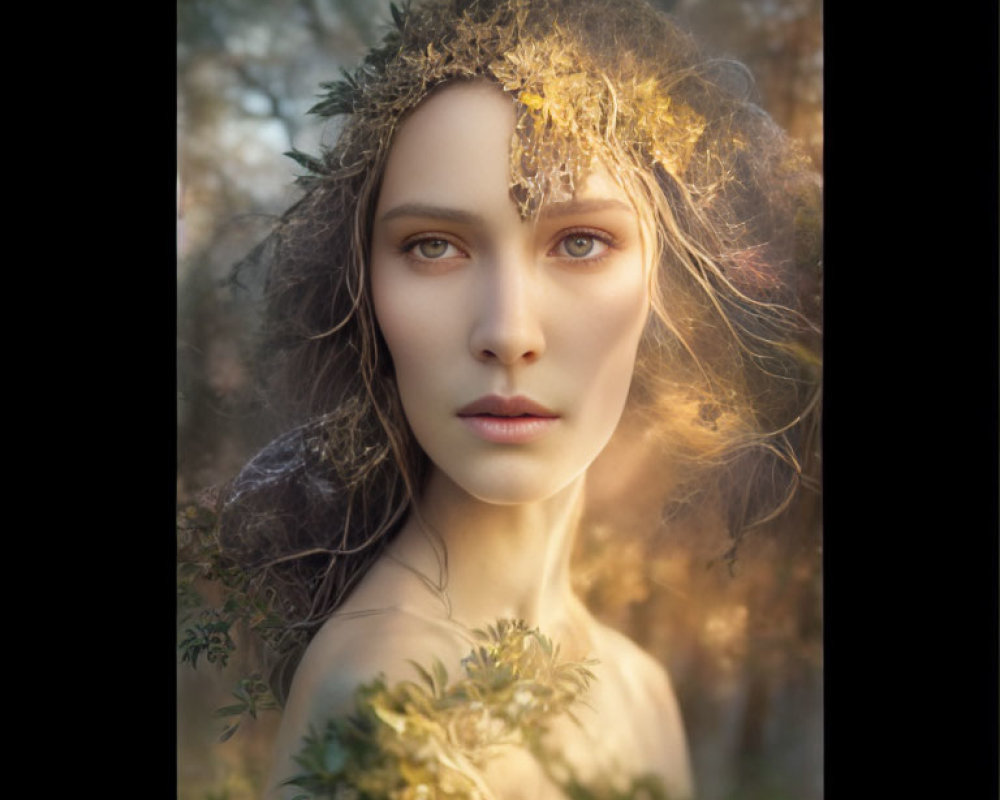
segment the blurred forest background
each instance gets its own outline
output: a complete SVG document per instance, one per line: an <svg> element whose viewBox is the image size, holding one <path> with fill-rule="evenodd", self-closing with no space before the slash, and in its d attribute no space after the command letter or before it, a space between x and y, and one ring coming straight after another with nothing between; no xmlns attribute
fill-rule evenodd
<svg viewBox="0 0 1000 800"><path fill-rule="evenodd" d="M265 234L269 220L298 196L292 184L300 169L282 153L294 148L313 154L336 134L305 115L318 93L318 84L355 65L390 21L388 0L179 0L177 65L178 503L189 503L199 491L230 478L254 451L275 434L253 393L248 365L253 323L252 293L235 294L223 284L232 265ZM595 468L630 486L628 518L619 506L590 514L577 557L578 588L596 614L631 636L663 662L672 677L685 718L700 800L811 800L822 797L822 572L818 498L807 493L787 522L749 534L731 571L722 556L731 544L719 530L673 531L653 503L642 503L641 464L607 466L611 453ZM673 13L716 54L738 58L754 73L760 104L797 138L822 170L822 12L819 0L661 0L658 5ZM224 671L206 664L178 666L178 797L187 800L239 800L260 796L278 714L269 710L224 743L217 742L223 724L210 711L233 701L229 691L244 665L237 660Z"/></svg>

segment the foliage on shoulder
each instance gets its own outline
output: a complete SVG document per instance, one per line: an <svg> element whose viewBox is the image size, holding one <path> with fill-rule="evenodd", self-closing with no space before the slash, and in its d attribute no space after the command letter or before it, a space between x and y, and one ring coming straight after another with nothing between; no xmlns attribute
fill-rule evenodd
<svg viewBox="0 0 1000 800"><path fill-rule="evenodd" d="M443 800L486 800L495 796L482 779L482 767L509 746L522 747L532 754L546 774L574 800L666 800L661 782L649 775L634 779L627 790L585 787L573 777L572 770L555 748L544 740L553 720L564 714L572 716L572 706L581 701L594 676L586 662L560 661L558 647L536 629L530 629L521 621L503 621L475 633L480 642L462 662L463 676L451 681L443 664L436 660L428 669L411 661L419 679L389 686L382 676L357 689L353 714L328 720L322 731L312 728L296 761L303 771L286 783L307 791L295 799L318 798L365 800L436 798Z"/></svg>
<svg viewBox="0 0 1000 800"><path fill-rule="evenodd" d="M625 791L609 783L584 787L562 755L545 740L553 722L563 715L576 722L572 708L583 700L593 678L589 661L561 660L559 646L522 621L501 620L473 634L478 643L461 662L462 676L452 680L439 660L427 667L411 661L418 679L389 686L382 676L357 688L354 713L329 720L322 730L311 730L296 761L303 771L288 783L307 792L298 797L338 800L412 800L420 798L447 800L488 800L495 797L481 776L486 763L509 747L523 747L571 800L667 800L661 784L652 776L635 777ZM178 518L178 643L181 662L196 668L203 662L226 668L235 652L254 640L267 646L286 632L284 624L242 570L227 566L221 556L214 498L208 493L180 511ZM224 741L234 735L246 715L256 719L258 712L278 707L265 681L256 673L240 678L232 692L235 701L216 710L213 715L227 720L219 738ZM215 603L207 603L204 594L219 592Z"/></svg>
<svg viewBox="0 0 1000 800"><path fill-rule="evenodd" d="M208 492L179 511L177 524L178 544L177 602L178 614L178 645L181 661L196 669L201 658L221 669L227 666L239 643L255 638L266 645L282 633L284 621L271 610L268 599L255 592L245 571L224 564L221 558L214 496ZM253 673L239 679L232 692L236 702L215 710L215 717L229 718L219 738L223 741L231 737L238 729L245 714L255 719L258 712L278 708L268 686L259 674ZM218 605L208 605L202 593L207 587L220 590L222 599Z"/></svg>

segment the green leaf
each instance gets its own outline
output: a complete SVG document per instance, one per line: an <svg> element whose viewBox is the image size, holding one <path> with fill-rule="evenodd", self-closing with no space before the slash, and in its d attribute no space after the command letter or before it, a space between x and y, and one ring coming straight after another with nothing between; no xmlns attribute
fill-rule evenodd
<svg viewBox="0 0 1000 800"><path fill-rule="evenodd" d="M235 704L218 708L213 712L213 716L218 717L224 717L242 714L247 708L246 704Z"/></svg>
<svg viewBox="0 0 1000 800"><path fill-rule="evenodd" d="M221 743L229 740L233 736L240 726L240 722L236 722L225 729L220 736L218 741Z"/></svg>
<svg viewBox="0 0 1000 800"><path fill-rule="evenodd" d="M428 671L421 665L417 662L411 659L407 659L408 661L418 673L420 677L427 685L429 689L437 695L437 686L434 679Z"/></svg>
<svg viewBox="0 0 1000 800"><path fill-rule="evenodd" d="M395 3L390 3L390 12L397 27L402 31L404 30L406 19L406 11L405 7L402 11L397 7Z"/></svg>
<svg viewBox="0 0 1000 800"><path fill-rule="evenodd" d="M341 772L347 763L348 754L337 739L331 738L326 745L323 756L323 764L327 771L335 774Z"/></svg>
<svg viewBox="0 0 1000 800"><path fill-rule="evenodd" d="M436 685L443 687L447 685L448 681L448 676L447 671L443 663L439 659L435 658L432 664L432 669Z"/></svg>
<svg viewBox="0 0 1000 800"><path fill-rule="evenodd" d="M320 159L293 148L292 150L284 153L285 156L290 158L303 167L313 173L321 174L326 171L324 163Z"/></svg>

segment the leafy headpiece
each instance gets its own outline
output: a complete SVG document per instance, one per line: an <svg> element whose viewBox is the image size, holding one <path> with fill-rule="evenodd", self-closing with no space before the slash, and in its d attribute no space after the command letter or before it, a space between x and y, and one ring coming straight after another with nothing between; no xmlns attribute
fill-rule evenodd
<svg viewBox="0 0 1000 800"><path fill-rule="evenodd" d="M373 159L386 151L398 122L435 88L451 80L484 78L495 82L516 101L517 121L510 152L511 190L523 217L533 216L543 199L566 200L596 156L610 162L620 172L654 164L681 181L707 122L683 98L677 76L645 72L632 52L612 54L607 49L614 44L598 20L577 20L571 3L512 0L506 2L440 2L422 8L419 16L392 6L395 26L353 74L323 85L328 94L311 111L322 116L351 115L335 151L323 161L297 153L291 154L304 166L321 173Z"/></svg>

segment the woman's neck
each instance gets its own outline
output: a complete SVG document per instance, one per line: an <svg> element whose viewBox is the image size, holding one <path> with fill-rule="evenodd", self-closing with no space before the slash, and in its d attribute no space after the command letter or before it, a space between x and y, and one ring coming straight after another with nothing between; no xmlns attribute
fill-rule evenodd
<svg viewBox="0 0 1000 800"><path fill-rule="evenodd" d="M437 582L439 574L454 620L477 627L503 617L521 619L552 634L572 634L581 622L582 606L573 595L570 580L570 560L582 507L584 479L582 475L558 493L542 502L502 505L476 500L439 471L433 471L420 502L388 552L391 558ZM440 569L440 543L447 554L446 570Z"/></svg>

